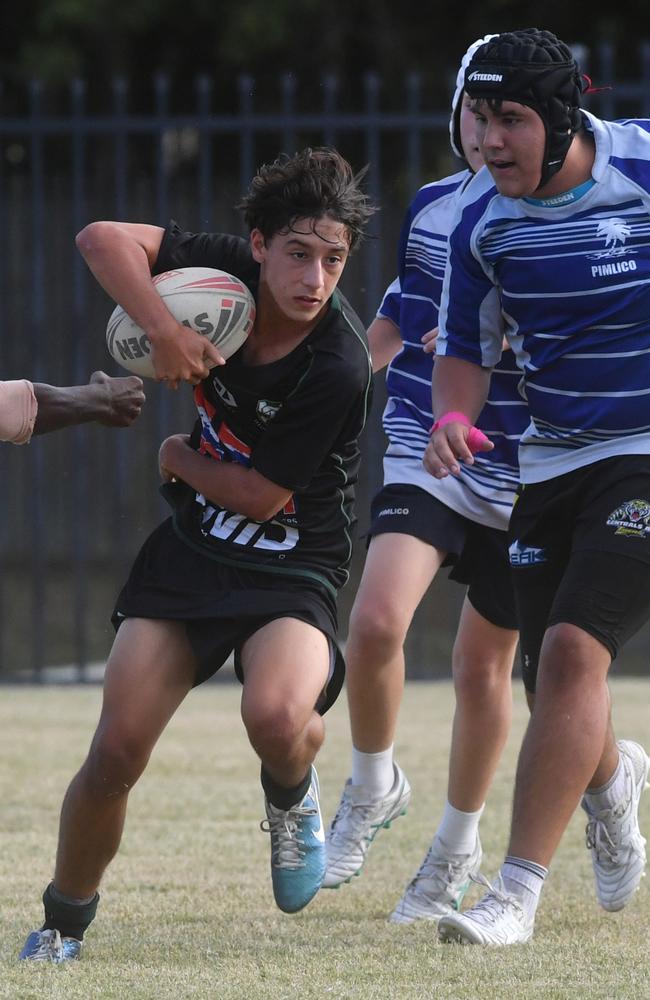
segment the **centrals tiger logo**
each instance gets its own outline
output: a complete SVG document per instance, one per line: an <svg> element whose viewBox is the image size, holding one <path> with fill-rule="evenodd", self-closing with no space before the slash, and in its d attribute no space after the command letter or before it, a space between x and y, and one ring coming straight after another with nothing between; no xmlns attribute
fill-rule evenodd
<svg viewBox="0 0 650 1000"><path fill-rule="evenodd" d="M260 421L264 424L269 423L276 415L280 409L282 404L278 402L261 399L257 402L256 413Z"/></svg>
<svg viewBox="0 0 650 1000"><path fill-rule="evenodd" d="M616 529L614 534L645 538L650 534L650 503L640 499L634 499L624 503L611 513L607 519L607 525Z"/></svg>

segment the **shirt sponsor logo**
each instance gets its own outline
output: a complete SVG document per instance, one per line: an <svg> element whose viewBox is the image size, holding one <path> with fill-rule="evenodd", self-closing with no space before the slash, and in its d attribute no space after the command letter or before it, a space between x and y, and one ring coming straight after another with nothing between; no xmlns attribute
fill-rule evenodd
<svg viewBox="0 0 650 1000"><path fill-rule="evenodd" d="M509 560L511 565L521 567L534 565L546 562L547 558L544 550L540 548L524 546L516 539L509 548Z"/></svg>
<svg viewBox="0 0 650 1000"><path fill-rule="evenodd" d="M624 503L609 515L606 522L608 526L616 528L615 534L633 537L644 538L650 535L650 503L644 500L634 499Z"/></svg>
<svg viewBox="0 0 650 1000"><path fill-rule="evenodd" d="M576 198L574 191L571 191L555 196L543 199L540 199L539 204L545 207L551 207L569 203L575 200Z"/></svg>
<svg viewBox="0 0 650 1000"><path fill-rule="evenodd" d="M410 509L407 507L393 507L389 508L386 508L379 512L378 517L387 516L396 516L394 515L405 516L410 513Z"/></svg>
<svg viewBox="0 0 650 1000"><path fill-rule="evenodd" d="M633 271L637 270L637 263L633 260L627 260L599 265L592 265L591 272L593 277L605 276Z"/></svg>

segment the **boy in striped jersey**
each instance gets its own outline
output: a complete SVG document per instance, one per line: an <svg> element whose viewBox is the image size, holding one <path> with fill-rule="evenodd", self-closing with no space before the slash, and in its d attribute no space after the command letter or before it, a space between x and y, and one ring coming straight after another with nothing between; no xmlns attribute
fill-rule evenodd
<svg viewBox="0 0 650 1000"><path fill-rule="evenodd" d="M537 696L519 760L509 851L495 884L475 907L440 921L441 940L496 945L519 943L532 937L536 907L550 861L585 787L582 803L588 817L587 833L601 906L620 910L636 891L645 868L645 843L638 826L638 806L650 764L641 745L612 738L607 674L620 646L650 617L650 351L647 346L650 307L650 141L646 124L603 122L581 110L582 77L568 47L549 32L530 29L499 35L476 50L464 80L476 118L479 144L487 166L462 195L452 235L440 314L439 356L432 381L439 419L425 458L426 468L441 481L475 459L466 444L473 420L481 410L493 366L500 358L503 326L521 368L531 419L518 450L523 488L509 527L526 687Z"/></svg>
<svg viewBox="0 0 650 1000"><path fill-rule="evenodd" d="M405 810L411 794L407 779L393 759L393 744L404 680L404 640L416 608L441 566L452 565L451 577L468 586L453 654L453 671L457 694L447 802L441 824L422 865L392 914L393 922L408 923L421 918L435 920L459 906L472 874L478 871L482 856L478 827L487 793L509 729L511 712L511 672L517 640L516 619L507 552L507 527L518 479L517 444L528 420L526 404L517 391L519 374L510 350L497 367L489 399L478 422L496 443L493 452L482 457L457 480L439 482L426 473L421 463L431 427L431 354L423 351L422 338L436 326L448 237L458 195L483 163L474 137L474 120L463 93L464 69L481 40L468 49L459 72L450 125L452 149L469 167L419 190L406 216L399 254L399 277L389 288L368 334L375 372L389 363L387 378L388 400L383 419L389 444L384 460L384 486L372 503L369 551L361 584L353 607L346 650L347 687L352 737L352 772L327 838L328 868L323 886L334 888L359 873L376 832Z"/></svg>

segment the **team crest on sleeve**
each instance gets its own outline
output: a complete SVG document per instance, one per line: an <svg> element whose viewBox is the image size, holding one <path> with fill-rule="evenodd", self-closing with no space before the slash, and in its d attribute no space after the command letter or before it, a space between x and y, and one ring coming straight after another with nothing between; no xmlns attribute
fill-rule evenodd
<svg viewBox="0 0 650 1000"><path fill-rule="evenodd" d="M613 511L607 519L607 525L616 529L614 534L644 538L650 535L650 503L640 499L634 499L624 503Z"/></svg>

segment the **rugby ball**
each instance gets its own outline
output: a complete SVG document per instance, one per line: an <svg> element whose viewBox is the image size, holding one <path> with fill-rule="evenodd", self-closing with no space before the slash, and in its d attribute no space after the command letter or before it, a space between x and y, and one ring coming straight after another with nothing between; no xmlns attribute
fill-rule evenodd
<svg viewBox="0 0 650 1000"><path fill-rule="evenodd" d="M209 338L226 360L243 344L251 330L255 319L255 304L252 294L243 282L229 273L217 269L204 267L188 267L166 272L153 277L154 287L178 322ZM119 304L109 318L106 333L108 351L115 361L127 370L141 377L154 377L155 373L151 359L149 338L142 328L135 324Z"/></svg>

